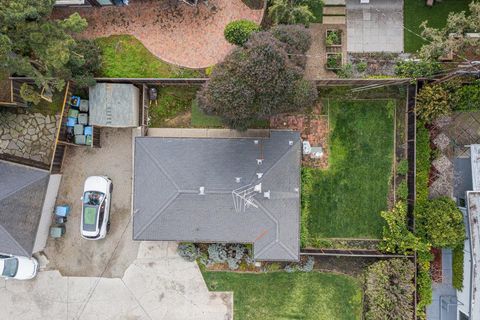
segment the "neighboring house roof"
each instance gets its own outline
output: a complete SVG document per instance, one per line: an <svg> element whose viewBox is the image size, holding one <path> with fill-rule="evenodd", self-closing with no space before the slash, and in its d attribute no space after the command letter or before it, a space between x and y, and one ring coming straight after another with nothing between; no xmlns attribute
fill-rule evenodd
<svg viewBox="0 0 480 320"><path fill-rule="evenodd" d="M31 256L33 249L39 222L42 212L43 203L49 179L49 172L31 168L6 162L0 161L0 253L24 256Z"/></svg>
<svg viewBox="0 0 480 320"><path fill-rule="evenodd" d="M112 127L137 127L139 124L140 93L138 88L131 84L105 83L98 83L94 86L89 88L89 125Z"/></svg>
<svg viewBox="0 0 480 320"><path fill-rule="evenodd" d="M299 254L300 176L301 142L299 133L290 131L272 131L269 139L243 138L237 139L136 137L135 143L134 178L134 199L133 236L135 240L162 240L206 242L254 243L254 257L259 260L298 260ZM241 198L245 189L252 192L251 204L245 208L246 201ZM253 190L254 186L261 184L262 193ZM266 198L264 192L270 191L270 199ZM204 195L200 194L200 189L204 190Z"/></svg>

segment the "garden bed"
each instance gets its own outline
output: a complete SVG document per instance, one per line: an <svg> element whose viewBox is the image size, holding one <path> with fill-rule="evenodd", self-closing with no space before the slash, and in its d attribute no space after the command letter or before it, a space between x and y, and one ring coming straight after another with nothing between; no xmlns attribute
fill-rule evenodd
<svg viewBox="0 0 480 320"><path fill-rule="evenodd" d="M342 54L340 53L326 53L326 64L325 66L327 70L338 70L341 68L342 64Z"/></svg>
<svg viewBox="0 0 480 320"><path fill-rule="evenodd" d="M327 47L341 47L342 45L342 30L338 29L328 29L326 30L325 39L325 43Z"/></svg>

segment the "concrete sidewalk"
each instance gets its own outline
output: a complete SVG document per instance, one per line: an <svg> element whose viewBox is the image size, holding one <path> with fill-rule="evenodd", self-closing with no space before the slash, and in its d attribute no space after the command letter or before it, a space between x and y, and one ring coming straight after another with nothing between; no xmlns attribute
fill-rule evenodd
<svg viewBox="0 0 480 320"><path fill-rule="evenodd" d="M64 277L57 271L40 272L36 278L30 281L0 280L0 304L2 308L2 319L20 319L24 320L35 319L63 320L72 319L148 319L152 320L163 319L190 319L221 320L232 319L233 295L229 293L209 292L196 262L187 262L176 253L177 244L170 242L141 242L137 258L129 267L122 278Z"/></svg>

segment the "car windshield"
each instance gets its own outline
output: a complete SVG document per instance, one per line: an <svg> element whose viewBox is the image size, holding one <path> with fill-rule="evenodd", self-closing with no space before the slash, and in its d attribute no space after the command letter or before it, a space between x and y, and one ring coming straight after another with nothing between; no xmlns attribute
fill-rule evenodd
<svg viewBox="0 0 480 320"><path fill-rule="evenodd" d="M15 258L8 258L3 260L4 264L4 267L2 272L2 276L7 277L13 277L16 275L18 267L18 260Z"/></svg>
<svg viewBox="0 0 480 320"><path fill-rule="evenodd" d="M84 193L83 202L85 204L96 206L100 205L102 203L105 196L103 193L95 191L88 191Z"/></svg>

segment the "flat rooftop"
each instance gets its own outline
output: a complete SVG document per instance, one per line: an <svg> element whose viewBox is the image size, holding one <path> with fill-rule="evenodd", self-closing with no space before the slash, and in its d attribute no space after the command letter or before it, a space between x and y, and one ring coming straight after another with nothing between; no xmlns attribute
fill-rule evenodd
<svg viewBox="0 0 480 320"><path fill-rule="evenodd" d="M301 146L300 133L291 131L271 131L269 138L183 138L137 137L135 141L134 168L133 234L135 240L159 240L200 242L253 243L255 260L277 260L294 261L299 259L300 176Z"/></svg>

